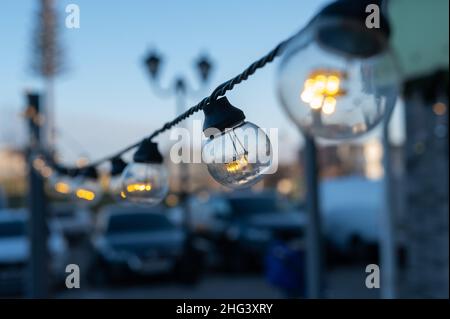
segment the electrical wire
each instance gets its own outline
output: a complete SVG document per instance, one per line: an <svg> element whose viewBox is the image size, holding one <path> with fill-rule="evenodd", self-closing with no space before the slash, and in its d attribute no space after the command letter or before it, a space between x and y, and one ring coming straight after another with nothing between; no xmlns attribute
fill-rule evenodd
<svg viewBox="0 0 450 319"><path fill-rule="evenodd" d="M194 114L204 109L205 106L223 96L237 85L246 80L257 71L273 61L276 57L280 56L287 44L307 28L303 28L301 31L281 42L273 49L268 53L258 60L254 62L242 72L233 78L219 85L209 96L204 98L196 105L188 109L188 110L181 114L171 121L167 122L161 127L145 138L150 140L178 125L178 124ZM67 168L67 170L76 170L80 171L91 167L95 167L101 164L117 158L139 146L142 141L132 144L109 156L104 157L90 163L84 167L80 168Z"/></svg>

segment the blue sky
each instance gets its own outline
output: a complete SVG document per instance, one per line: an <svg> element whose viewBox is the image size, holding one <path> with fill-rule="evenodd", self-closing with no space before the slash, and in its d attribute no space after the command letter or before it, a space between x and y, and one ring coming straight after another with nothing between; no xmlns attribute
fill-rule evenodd
<svg viewBox="0 0 450 319"><path fill-rule="evenodd" d="M250 63L271 49L279 42L297 31L328 1L309 0L299 1L292 0L274 1L264 0L230 1L224 2L200 0L195 1L93 0L58 0L57 4L62 22L65 17L65 6L71 2L79 5L81 13L81 29L61 29L61 37L65 52L68 71L57 80L56 87L56 115L58 127L63 131L58 143L64 156L69 158L83 152L94 158L114 151L125 144L135 141L157 128L175 115L174 99L162 100L153 93L141 61L148 49L155 47L166 56L161 78L164 85L168 85L175 75L181 73L197 85L192 62L200 52L207 52L216 63L210 87L199 97L189 100L190 107L215 86L237 74ZM37 1L31 0L3 0L0 6L0 39L3 43L0 64L0 109L3 115L0 121L0 142L17 143L23 142L20 119L18 115L24 104L23 92L25 88L40 89L42 82L31 74L29 68L31 53L30 41ZM299 135L278 104L275 92L276 63L258 72L252 79L232 91L228 96L232 103L245 111L248 119L262 127L278 127L286 144L298 143Z"/></svg>

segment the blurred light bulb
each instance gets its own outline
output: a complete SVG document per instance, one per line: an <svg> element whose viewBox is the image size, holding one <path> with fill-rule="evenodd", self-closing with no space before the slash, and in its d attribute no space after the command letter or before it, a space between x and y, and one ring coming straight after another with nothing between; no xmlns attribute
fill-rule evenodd
<svg viewBox="0 0 450 319"><path fill-rule="evenodd" d="M168 174L163 164L131 163L130 163L123 173L122 180L122 188L121 197L134 202L152 204L156 204L163 200L167 194L168 190Z"/></svg>
<svg viewBox="0 0 450 319"><path fill-rule="evenodd" d="M79 187L76 191L76 196L80 199L82 199L88 201L92 201L94 200L96 196L94 192L88 189L80 188Z"/></svg>
<svg viewBox="0 0 450 319"><path fill-rule="evenodd" d="M112 196L115 200L121 200L126 199L126 195L122 187L122 175L128 164L120 157L116 157L111 160L111 168L109 182L109 191Z"/></svg>
<svg viewBox="0 0 450 319"><path fill-rule="evenodd" d="M75 178L74 183L75 186L73 191L73 195L75 199L79 201L83 205L92 206L98 203L101 198L102 192L101 188L98 182L98 174L96 168L89 167L79 175L79 176Z"/></svg>
<svg viewBox="0 0 450 319"><path fill-rule="evenodd" d="M120 194L122 198L138 203L152 204L156 204L162 201L166 196L169 190L168 181L168 173L163 163L163 159L157 148L157 144L146 139L142 142L134 156L134 162L128 164L122 175L122 188Z"/></svg>
<svg viewBox="0 0 450 319"><path fill-rule="evenodd" d="M339 91L340 83L340 79L338 76L334 75L330 75L329 77L328 75L325 92L328 95L336 95Z"/></svg>
<svg viewBox="0 0 450 319"><path fill-rule="evenodd" d="M310 107L315 110L320 109L322 107L323 101L324 100L323 95L319 94L315 94L311 100L311 102L309 104Z"/></svg>
<svg viewBox="0 0 450 319"><path fill-rule="evenodd" d="M71 190L71 188L69 184L65 182L60 181L55 184L55 189L58 193L65 194L69 194Z"/></svg>
<svg viewBox="0 0 450 319"><path fill-rule="evenodd" d="M387 46L387 39L378 31L361 29L360 25L364 20L350 22L351 16L344 23L339 19L319 19L287 45L280 66L277 87L281 103L289 115L302 131L308 134L327 139L342 139L356 137L369 131L380 123L390 104L388 100L396 96L398 89L398 74L394 59ZM326 10L324 15L330 14Z"/></svg>
<svg viewBox="0 0 450 319"><path fill-rule="evenodd" d="M49 181L47 190L52 194L55 194L59 196L67 196L71 194L74 188L73 187L73 181L71 177L64 175L63 175L56 173L51 176L48 181Z"/></svg>
<svg viewBox="0 0 450 319"><path fill-rule="evenodd" d="M322 109L323 114L330 115L334 113L336 108L336 99L333 97L330 96L326 97L323 104Z"/></svg>

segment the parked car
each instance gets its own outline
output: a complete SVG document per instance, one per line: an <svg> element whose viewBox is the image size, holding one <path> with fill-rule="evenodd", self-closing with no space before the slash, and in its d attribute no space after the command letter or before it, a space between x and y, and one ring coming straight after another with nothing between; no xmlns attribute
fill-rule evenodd
<svg viewBox="0 0 450 319"><path fill-rule="evenodd" d="M200 229L201 233L215 243L221 260L220 264L231 270L243 270L249 268L262 267L263 257L273 240L281 238L286 241L301 240L307 223L305 214L291 207L287 201L278 197L276 193L271 191L255 193L242 191L233 193L212 195L204 204L192 202L192 214L197 217L194 228Z"/></svg>
<svg viewBox="0 0 450 319"><path fill-rule="evenodd" d="M114 205L105 208L100 212L97 231L92 240L94 251L94 260L89 276L91 280L98 283L116 279L132 274L143 275L161 273L172 273L178 276L184 275L186 254L188 249L186 234L168 218L163 207L145 207L129 205ZM194 277L200 261L198 254L189 254L191 273L187 275Z"/></svg>
<svg viewBox="0 0 450 319"><path fill-rule="evenodd" d="M30 254L30 243L27 234L27 229L28 213L24 210L10 210L0 212L0 293L11 295L20 294L24 292L27 276L27 266L29 262ZM49 227L48 244L50 275L50 284L54 285L58 285L62 283L65 276L65 267L67 264L67 245L65 239L59 231Z"/></svg>
<svg viewBox="0 0 450 319"><path fill-rule="evenodd" d="M54 227L59 229L69 241L80 239L88 235L93 229L92 212L86 208L77 206L72 203L56 203L50 206L50 220Z"/></svg>

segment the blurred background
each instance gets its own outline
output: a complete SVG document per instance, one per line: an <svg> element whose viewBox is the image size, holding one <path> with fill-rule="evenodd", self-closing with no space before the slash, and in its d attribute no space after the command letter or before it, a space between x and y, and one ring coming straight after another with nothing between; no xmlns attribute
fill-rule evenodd
<svg viewBox="0 0 450 319"><path fill-rule="evenodd" d="M204 164L177 165L165 160L170 174L170 192L159 206L146 207L121 203L109 189L109 164L100 167L99 183L104 192L100 200L89 206L52 189L33 175L34 169L46 176L45 164L30 155L36 126L44 128L42 134L58 161L67 165L82 166L139 139L208 95L214 87L235 75L287 37L303 27L328 1L228 1L226 5L205 1L133 1L94 1L8 0L1 3L0 36L2 43L0 69L0 294L7 297L108 298L448 298L448 1L390 1L396 53L402 61L403 87L391 117L367 135L344 143L332 143L316 140L314 163L305 153L305 139L280 106L275 89L277 66L267 67L227 95L233 104L245 110L246 117L263 128L278 128L278 170L248 190L232 193L211 178ZM307 166L317 170L317 207L311 209L307 187ZM379 290L366 288L366 265L380 265L381 284ZM80 289L66 288L67 264L80 266ZM72 3L79 7L80 28L66 28L67 6ZM30 123L29 105L45 107L47 116L42 124ZM166 159L173 143L166 132L157 140ZM310 243L306 232L312 227L319 230L320 242ZM34 219L29 205L37 203L40 220ZM430 37L429 43L416 44L411 39ZM317 257L313 268L307 261L312 255ZM200 152L201 144L192 144L193 152ZM44 239L44 244L35 248L32 243ZM202 120L201 113L192 118ZM401 18L402 10L410 12Z"/></svg>

